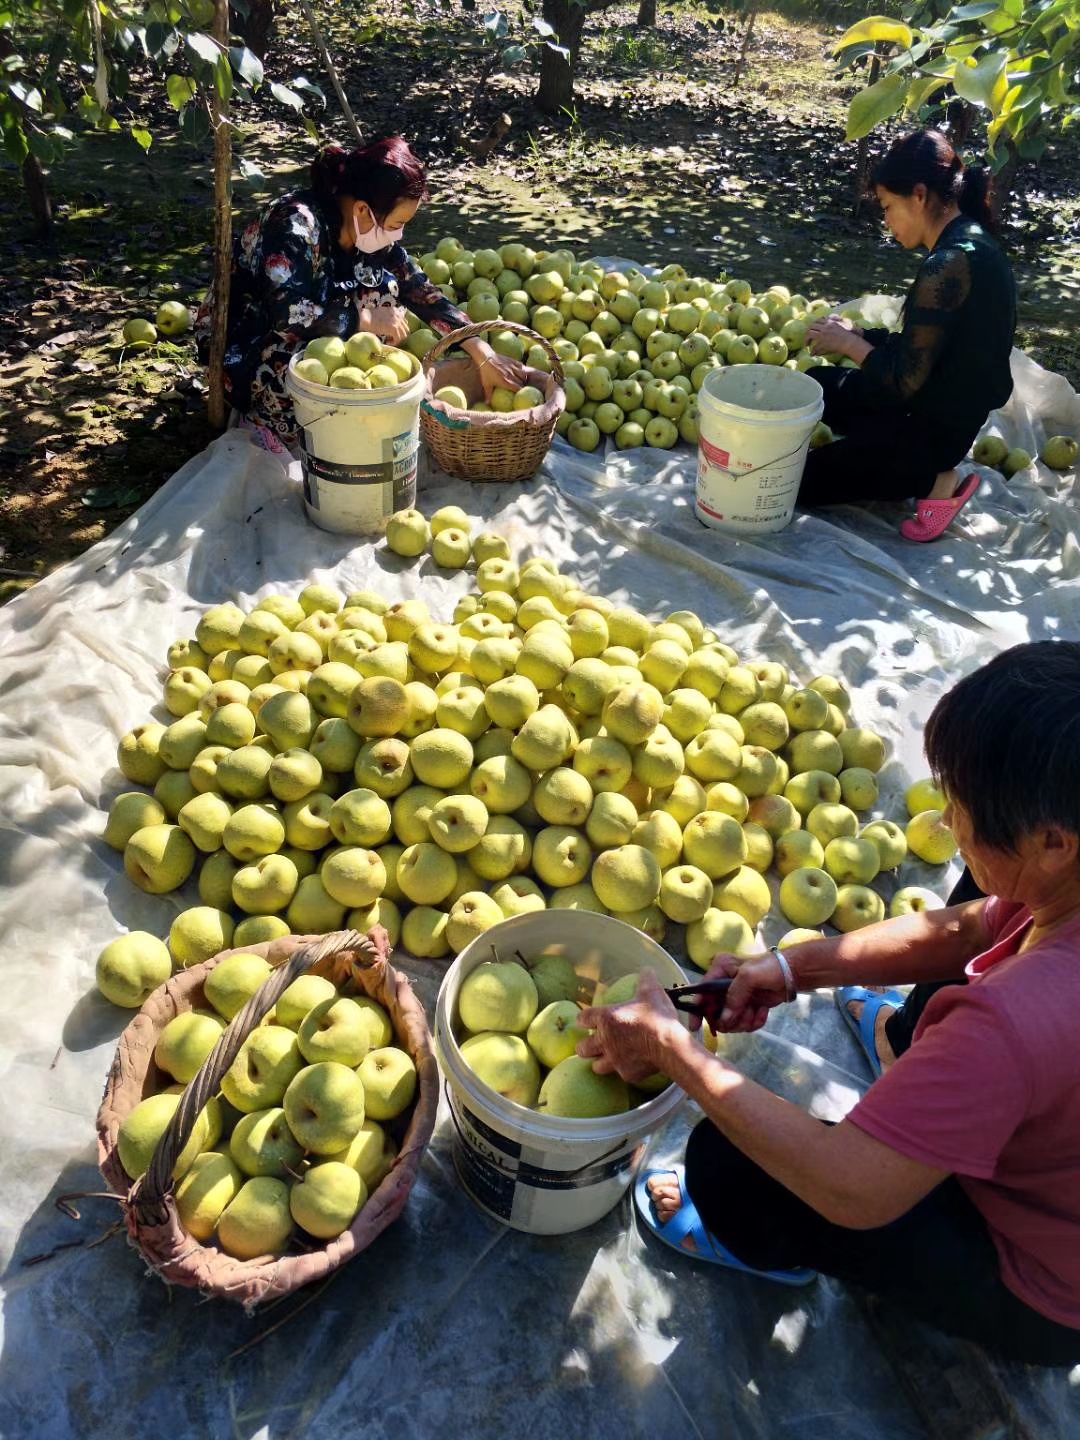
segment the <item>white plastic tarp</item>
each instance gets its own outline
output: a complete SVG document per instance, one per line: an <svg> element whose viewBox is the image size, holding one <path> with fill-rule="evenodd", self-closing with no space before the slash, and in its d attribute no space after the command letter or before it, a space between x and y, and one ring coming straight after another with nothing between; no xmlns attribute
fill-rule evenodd
<svg viewBox="0 0 1080 1440"><path fill-rule="evenodd" d="M915 1440L925 1429L851 1295L827 1280L795 1293L687 1262L638 1235L628 1202L586 1233L544 1240L508 1231L476 1209L455 1183L445 1115L404 1218L287 1324L164 1289L120 1238L89 1245L116 1216L115 1206L88 1199L79 1225L56 1211L57 1194L98 1190L93 1118L123 1016L93 993L93 963L102 946L129 927L163 933L192 893L151 898L133 887L100 837L110 796L127 787L114 764L118 736L159 711L166 646L193 631L200 611L229 597L246 606L270 591L295 591L312 578L424 600L444 616L470 580L310 526L301 511L298 475L232 431L193 459L111 537L0 610L0 924L4 1005L0 1010L0 1241L5 1269L0 1367L0 1435L48 1440L143 1437L412 1437L713 1436ZM421 506L459 503L484 527L503 531L518 554L548 553L585 588L657 615L693 608L745 655L778 659L800 677L835 672L852 688L856 718L886 735L893 753L881 777L883 814L899 815L905 782L923 772L918 736L935 699L957 678L1013 642L1046 637L1080 638L1080 525L1076 478L1038 468L1007 483L993 473L941 543L912 546L896 533L904 508L884 504L801 515L779 534L738 538L701 527L693 514L695 459L688 450L585 456L558 440L540 476L526 485L467 485L436 474L422 476ZM857 1095L866 1069L826 995L802 998L740 1052L739 1064L825 1113L840 1113ZM993 427L1035 453L1045 433L1080 433L1080 400L1064 382L1017 355L1015 396ZM1077 1375L996 1369L1031 1436L1074 1436L1080 1427ZM402 960L431 1008L444 964ZM909 860L895 880L946 889L953 878ZM774 911L763 932L770 943L787 927ZM657 1154L678 1150L679 1131L656 1139ZM946 1350L962 1371L965 1350Z"/></svg>

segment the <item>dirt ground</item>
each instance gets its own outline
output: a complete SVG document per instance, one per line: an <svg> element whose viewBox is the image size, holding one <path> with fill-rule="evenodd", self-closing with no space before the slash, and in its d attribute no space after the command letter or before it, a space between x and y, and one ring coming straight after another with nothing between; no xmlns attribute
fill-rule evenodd
<svg viewBox="0 0 1080 1440"><path fill-rule="evenodd" d="M843 143L843 116L853 83L835 79L827 54L838 27L758 16L746 76L736 89L731 80L744 22L688 3L663 8L655 31L634 29L635 9L609 10L591 21L572 111L553 120L534 109L529 67L481 83L480 12L440 12L419 3L413 18L395 18L358 48L350 19L338 10L328 37L364 135L404 132L429 159L433 199L410 228L408 246L418 255L448 232L472 247L520 238L535 246L687 265L692 273L744 275L756 286L782 281L807 294L839 300L872 288L902 294L915 262L885 238L871 207L853 217L855 147ZM31 235L14 168L0 168L0 204L16 218L0 239L0 601L104 536L213 437L205 417L205 383L190 337L135 355L119 343L123 322L175 297L196 305L209 280L212 227L209 154L181 140L157 77L148 72L126 107L153 130L155 142L146 156L125 136L89 135L49 177L58 219L48 247ZM1022 298L1018 344L1080 386L1080 146L1068 138L1020 175L1006 235ZM235 212L239 221L302 178L314 144L264 91L238 119ZM285 10L266 71L286 82L302 74L325 87L331 104L312 115L324 139L344 139L345 127L298 11ZM504 110L514 128L485 166L473 164L464 146Z"/></svg>

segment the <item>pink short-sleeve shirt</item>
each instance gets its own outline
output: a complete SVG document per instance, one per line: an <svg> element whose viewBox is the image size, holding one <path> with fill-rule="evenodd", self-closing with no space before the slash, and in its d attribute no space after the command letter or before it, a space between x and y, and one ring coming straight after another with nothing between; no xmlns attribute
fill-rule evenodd
<svg viewBox="0 0 1080 1440"><path fill-rule="evenodd" d="M968 986L948 986L931 997L916 1028L910 1049L875 1083L847 1118L861 1129L903 1155L955 1175L986 1220L999 1255L1004 1283L1029 1305L1062 1324L1080 1328L1080 919L1058 930L1049 939L1020 955L1017 951L1032 919L1025 907L991 897L983 912L989 947L967 965Z"/></svg>

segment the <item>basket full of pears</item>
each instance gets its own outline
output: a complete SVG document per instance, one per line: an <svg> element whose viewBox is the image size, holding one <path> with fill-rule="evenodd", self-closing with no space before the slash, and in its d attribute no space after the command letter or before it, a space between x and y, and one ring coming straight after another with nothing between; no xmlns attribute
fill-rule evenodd
<svg viewBox="0 0 1080 1440"><path fill-rule="evenodd" d="M530 478L541 465L551 445L560 415L565 408L564 373L557 355L548 340L524 326L504 321L476 324L458 329L434 344L423 359L426 390L420 409L421 435L437 463L446 473L472 481L514 482ZM478 372L468 358L447 358L447 351L472 338L479 338L496 328L501 352L521 360L527 347L538 348L546 355L548 370L524 366L525 383L517 392L496 388L490 406L483 398Z"/></svg>
<svg viewBox="0 0 1080 1440"><path fill-rule="evenodd" d="M378 926L367 936L350 930L317 937L284 937L190 967L154 991L121 1037L97 1120L102 1175L123 1206L129 1238L155 1272L168 1282L241 1302L248 1310L325 1276L371 1244L404 1209L434 1125L439 1077L424 1010L405 976L390 967L388 934Z"/></svg>

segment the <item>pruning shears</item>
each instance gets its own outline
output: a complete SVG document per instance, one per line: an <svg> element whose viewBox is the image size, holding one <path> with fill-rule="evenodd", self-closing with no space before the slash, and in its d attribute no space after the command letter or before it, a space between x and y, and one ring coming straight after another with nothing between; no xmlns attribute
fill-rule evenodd
<svg viewBox="0 0 1080 1440"><path fill-rule="evenodd" d="M730 977L668 988L664 991L676 1009L699 1016L715 1031L723 1011L727 993L732 983Z"/></svg>

